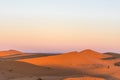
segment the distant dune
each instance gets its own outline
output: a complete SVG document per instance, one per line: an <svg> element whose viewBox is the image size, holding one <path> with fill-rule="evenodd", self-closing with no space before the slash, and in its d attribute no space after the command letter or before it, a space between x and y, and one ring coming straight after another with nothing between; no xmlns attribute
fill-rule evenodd
<svg viewBox="0 0 120 80"><path fill-rule="evenodd" d="M0 57L10 56L23 54L24 53L16 50L8 50L6 51L0 51Z"/></svg>
<svg viewBox="0 0 120 80"><path fill-rule="evenodd" d="M14 50L8 50L4 51L0 51L0 61L11 61L23 59L34 58L46 56L59 55L57 54L50 54L46 53L48 54L44 53L24 53L20 51Z"/></svg>
<svg viewBox="0 0 120 80"><path fill-rule="evenodd" d="M102 59L104 60L110 60L114 59L112 60L116 59L120 59L120 54L118 53L106 52L108 53L104 53L104 55L108 55L110 57L104 58Z"/></svg>

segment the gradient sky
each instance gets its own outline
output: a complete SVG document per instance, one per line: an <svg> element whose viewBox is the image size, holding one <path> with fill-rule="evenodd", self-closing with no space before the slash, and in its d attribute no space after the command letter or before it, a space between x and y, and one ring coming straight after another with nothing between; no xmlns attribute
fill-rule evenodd
<svg viewBox="0 0 120 80"><path fill-rule="evenodd" d="M73 51L78 50L78 51L86 49L93 49L102 52L107 52L111 51L114 52L120 52L120 0L0 0L0 50L9 49L14 49L21 50L27 52L62 52Z"/></svg>

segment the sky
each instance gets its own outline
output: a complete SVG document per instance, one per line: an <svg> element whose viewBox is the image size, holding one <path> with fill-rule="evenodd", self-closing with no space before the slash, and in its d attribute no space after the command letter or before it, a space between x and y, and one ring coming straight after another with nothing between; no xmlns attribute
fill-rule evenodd
<svg viewBox="0 0 120 80"><path fill-rule="evenodd" d="M0 0L0 50L13 49L20 50L26 52L43 52L52 53L63 52L76 51L80 51L86 49L92 49L101 52L118 52L120 53L120 5L120 0Z"/></svg>

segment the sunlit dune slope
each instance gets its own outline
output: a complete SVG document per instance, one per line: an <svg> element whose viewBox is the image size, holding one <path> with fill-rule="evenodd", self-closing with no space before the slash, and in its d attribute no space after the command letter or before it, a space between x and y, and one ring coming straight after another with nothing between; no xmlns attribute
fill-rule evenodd
<svg viewBox="0 0 120 80"><path fill-rule="evenodd" d="M72 52L66 53L59 55L44 57L38 58L24 59L19 61L21 61L30 63L36 65L59 65L60 67L60 65L64 66L68 66L72 67L76 66L81 67L77 65L84 64L82 65L87 64L96 64L103 63L99 58L107 57L102 54L91 50L85 50L81 52Z"/></svg>

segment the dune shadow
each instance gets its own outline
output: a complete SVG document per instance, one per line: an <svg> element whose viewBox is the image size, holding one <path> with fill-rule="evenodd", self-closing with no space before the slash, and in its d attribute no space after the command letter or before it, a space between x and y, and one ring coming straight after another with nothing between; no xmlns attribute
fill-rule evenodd
<svg viewBox="0 0 120 80"><path fill-rule="evenodd" d="M23 62L15 61L7 61L3 62L0 62L0 71L5 72L5 76L6 75L10 76L9 75L11 76L8 78L13 78L14 75L14 78L20 77L31 76L63 76L63 78L70 78L67 76L76 77L91 76L102 78L106 79L107 80L114 79L112 80L117 80L117 79L109 75L101 74L93 74L86 71L88 70L82 70L82 69L80 70L72 68L65 67L55 66L39 66Z"/></svg>
<svg viewBox="0 0 120 80"><path fill-rule="evenodd" d="M56 54L41 54L35 53L37 54L31 53L32 54L28 53L25 55L16 54L12 55L3 57L0 57L0 61L11 61L23 59L35 58L39 57L43 57L55 55ZM56 55L58 55L57 53Z"/></svg>

